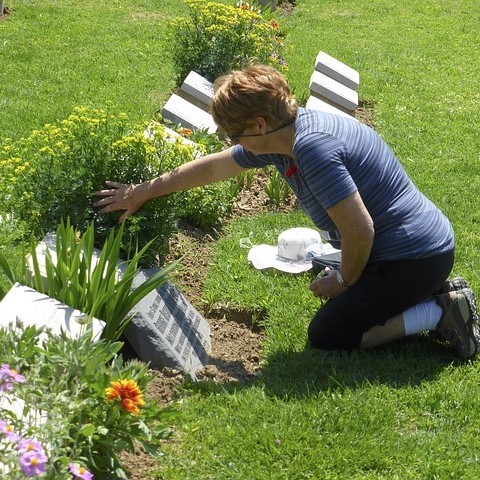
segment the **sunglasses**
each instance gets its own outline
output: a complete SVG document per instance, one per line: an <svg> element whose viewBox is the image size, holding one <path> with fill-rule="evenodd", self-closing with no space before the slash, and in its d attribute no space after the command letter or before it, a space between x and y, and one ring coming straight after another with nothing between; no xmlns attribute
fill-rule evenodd
<svg viewBox="0 0 480 480"><path fill-rule="evenodd" d="M236 134L227 134L226 139L233 145L239 144L238 143L240 138L253 137L261 136L276 132L290 125L295 121L293 120L289 122L288 123L276 128L268 131L263 134L264 133L250 134L243 134L243 133L247 127L244 128L240 133Z"/></svg>

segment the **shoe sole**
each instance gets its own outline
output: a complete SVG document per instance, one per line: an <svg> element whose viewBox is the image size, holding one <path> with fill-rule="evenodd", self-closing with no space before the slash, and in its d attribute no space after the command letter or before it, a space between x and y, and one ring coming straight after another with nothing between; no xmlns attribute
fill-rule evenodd
<svg viewBox="0 0 480 480"><path fill-rule="evenodd" d="M478 338L475 334L478 330L478 317L471 303L472 297L472 293L470 289L464 289L451 294L456 296L456 300L450 311L450 319L447 324L443 323L437 330L441 337L451 343L456 349L458 354L462 360L467 360L472 358L476 355L479 343Z"/></svg>
<svg viewBox="0 0 480 480"><path fill-rule="evenodd" d="M465 323L465 327L469 336L470 342L470 348L471 354L465 358L467 359L472 358L477 354L478 348L480 342L479 319L476 309L475 295L472 290L467 288L460 290L464 297L462 300L462 318L465 312L468 315ZM465 305L467 310L465 311Z"/></svg>

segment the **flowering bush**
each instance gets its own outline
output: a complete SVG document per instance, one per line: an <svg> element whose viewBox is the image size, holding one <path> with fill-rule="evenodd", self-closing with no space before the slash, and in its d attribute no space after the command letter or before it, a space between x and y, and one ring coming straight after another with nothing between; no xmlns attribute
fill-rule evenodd
<svg viewBox="0 0 480 480"><path fill-rule="evenodd" d="M39 476L43 479L54 480L127 479L127 474L118 456L119 452L141 446L152 455L157 455L161 440L172 434L167 424L174 416L173 410L161 408L143 393L152 377L145 364L137 361L124 362L118 352L123 344L102 341L94 342L87 330L79 339L71 339L64 334L49 337L38 347L39 331L32 327L21 329L11 327L0 331L0 360L3 364L0 370L0 477L14 480Z"/></svg>
<svg viewBox="0 0 480 480"><path fill-rule="evenodd" d="M62 219L69 218L74 226L82 230L94 219L98 241L103 243L111 228L118 223L119 213L99 215L93 205L93 191L104 187L105 180L115 180L126 183L137 183L153 177L178 166L193 158L193 148L179 141L173 141L165 139L165 127L160 124L150 130L150 135L144 135L145 125L131 129L124 114L114 114L104 110L79 107L68 118L55 125L45 125L44 129L33 131L29 137L14 143L7 139L0 148L0 213L2 217L8 216L20 231L32 232L39 236L56 228ZM179 199L178 195L171 195L147 202L141 210L127 221L123 241L123 255L126 259L138 243L140 249L153 238L152 255L143 257L143 266L155 265L166 250L168 241L179 217L190 215L188 195ZM208 200L194 205L191 211L193 219L205 224L216 223L229 207L228 183L224 182L208 190Z"/></svg>
<svg viewBox="0 0 480 480"><path fill-rule="evenodd" d="M190 12L190 18L181 18L176 20L173 25L172 41L175 45L175 54L174 59L179 82L183 80L190 71L195 71L211 81L233 69L240 68L253 59L272 65L282 71L286 71L286 64L283 59L284 41L278 22L272 18L265 18L259 8L250 6L247 2L238 2L237 6L231 6L203 0L185 0Z"/></svg>

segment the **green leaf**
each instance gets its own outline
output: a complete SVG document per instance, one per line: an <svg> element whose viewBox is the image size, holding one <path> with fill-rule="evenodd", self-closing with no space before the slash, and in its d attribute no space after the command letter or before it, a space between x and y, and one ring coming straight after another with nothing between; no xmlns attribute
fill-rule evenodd
<svg viewBox="0 0 480 480"><path fill-rule="evenodd" d="M80 434L81 434L86 437L90 437L94 435L94 434L97 430L94 424L85 424L80 430Z"/></svg>
<svg viewBox="0 0 480 480"><path fill-rule="evenodd" d="M32 235L30 243L31 251L31 258L33 269L33 280L32 284L33 288L37 290L40 293L45 293L43 281L40 271L39 264L36 251L36 243Z"/></svg>
<svg viewBox="0 0 480 480"><path fill-rule="evenodd" d="M17 280L16 276L14 272L10 266L5 256L0 252L0 267L4 273L6 275L12 286Z"/></svg>

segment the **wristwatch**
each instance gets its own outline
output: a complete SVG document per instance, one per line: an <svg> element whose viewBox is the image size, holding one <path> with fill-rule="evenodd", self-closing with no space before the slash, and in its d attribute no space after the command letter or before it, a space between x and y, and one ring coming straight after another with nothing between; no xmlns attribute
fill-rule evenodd
<svg viewBox="0 0 480 480"><path fill-rule="evenodd" d="M337 270L336 275L336 279L339 285L343 286L344 287L352 287L354 284L349 283L345 282L345 281L340 271L341 270Z"/></svg>

